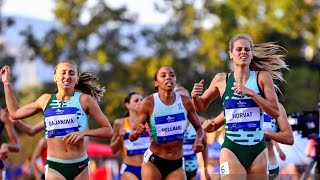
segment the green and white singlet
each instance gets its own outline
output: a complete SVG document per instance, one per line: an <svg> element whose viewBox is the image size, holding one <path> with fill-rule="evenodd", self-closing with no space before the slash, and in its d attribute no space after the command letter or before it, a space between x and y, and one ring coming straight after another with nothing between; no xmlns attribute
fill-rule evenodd
<svg viewBox="0 0 320 180"><path fill-rule="evenodd" d="M226 131L225 136L233 142L237 144L244 145L253 145L257 144L262 140L264 136L263 128L263 113L260 107L255 103L251 97L244 96L244 97L234 91L234 87L235 81L233 73L230 73L230 77L227 80L226 89L222 99L223 99L224 112L225 118L225 127ZM250 75L245 87L251 89L257 94L261 94L258 84L255 71L250 71Z"/></svg>
<svg viewBox="0 0 320 180"><path fill-rule="evenodd" d="M82 93L76 91L73 96L68 100L67 100L61 104L61 101L56 99L56 94L52 94L50 99L48 102L44 111L45 134L46 138L62 137L69 133L87 129L88 127L88 116L83 110L80 103L80 97Z"/></svg>
<svg viewBox="0 0 320 180"><path fill-rule="evenodd" d="M196 138L196 131L192 124L189 124L184 133L184 135L183 154L185 162L185 171L187 172L191 172L197 170L198 166L197 156L194 152L192 147Z"/></svg>

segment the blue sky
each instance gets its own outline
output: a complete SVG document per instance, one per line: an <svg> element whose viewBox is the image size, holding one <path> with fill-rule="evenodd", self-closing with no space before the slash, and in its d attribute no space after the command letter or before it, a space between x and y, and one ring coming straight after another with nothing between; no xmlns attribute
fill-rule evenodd
<svg viewBox="0 0 320 180"><path fill-rule="evenodd" d="M47 20L54 20L54 16L52 12L54 7L54 0L4 0L2 10L3 15L18 15ZM126 5L129 10L133 12L138 12L139 14L138 23L145 24L160 24L166 21L169 17L163 14L156 13L153 7L153 0L107 0L105 1L113 7L118 7L122 5ZM92 4L96 2L95 0L89 0L88 5ZM38 7L33 7L36 5ZM159 3L160 1L156 1Z"/></svg>

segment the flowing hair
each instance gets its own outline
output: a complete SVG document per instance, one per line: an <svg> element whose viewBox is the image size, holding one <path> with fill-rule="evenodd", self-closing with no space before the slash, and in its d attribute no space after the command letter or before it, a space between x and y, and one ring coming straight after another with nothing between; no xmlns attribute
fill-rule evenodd
<svg viewBox="0 0 320 180"><path fill-rule="evenodd" d="M93 85L92 82L98 80L98 77L97 77L90 72L84 72L80 73L77 65L69 61L63 61L56 65L54 72L54 74L56 74L56 70L59 64L64 63L69 63L75 66L76 67L79 78L78 84L75 85L75 89L83 93L91 95L95 100L100 101L101 97L102 97L104 92L105 92L105 87L100 87L100 85Z"/></svg>
<svg viewBox="0 0 320 180"><path fill-rule="evenodd" d="M285 55L281 53L286 52L288 51L285 48L281 46L276 44L276 42L271 42L256 44L254 45L251 37L250 36L241 34L234 37L229 41L229 49L230 53L232 51L234 42L240 39L244 39L248 41L250 44L252 51L253 55L253 59L251 61L250 66L250 70L259 71L266 71L270 73L273 79L274 80L278 80L281 82L285 82L281 69L290 70L288 66L285 62L284 59ZM275 89L280 92L281 92L277 84L275 83L274 82Z"/></svg>

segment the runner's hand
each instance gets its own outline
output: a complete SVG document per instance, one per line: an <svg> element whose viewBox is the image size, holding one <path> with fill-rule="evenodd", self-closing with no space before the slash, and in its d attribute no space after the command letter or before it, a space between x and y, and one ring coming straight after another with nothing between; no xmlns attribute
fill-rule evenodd
<svg viewBox="0 0 320 180"><path fill-rule="evenodd" d="M84 135L83 131L76 131L78 132L73 132L68 134L63 137L62 141L66 141L66 145L71 144L75 144L79 142L81 140L83 140L85 135Z"/></svg>
<svg viewBox="0 0 320 180"><path fill-rule="evenodd" d="M0 71L2 78L2 82L5 83L6 82L10 82L10 67L8 66L3 66Z"/></svg>
<svg viewBox="0 0 320 180"><path fill-rule="evenodd" d="M243 96L249 96L251 95L253 91L250 89L245 87L244 85L240 84L241 85L237 84L234 84L234 91L238 94L242 95Z"/></svg>
<svg viewBox="0 0 320 180"><path fill-rule="evenodd" d="M204 146L202 143L203 142L199 140L195 140L194 144L193 145L193 151L196 153L201 152L203 150Z"/></svg>
<svg viewBox="0 0 320 180"><path fill-rule="evenodd" d="M210 132L208 133L216 131L215 127L215 123L213 121L207 120L202 123L202 127L205 131L206 132Z"/></svg>
<svg viewBox="0 0 320 180"><path fill-rule="evenodd" d="M191 95L192 98L200 96L203 92L203 88L204 80L202 79L199 83L195 83L192 90Z"/></svg>
<svg viewBox="0 0 320 180"><path fill-rule="evenodd" d="M0 151L0 159L2 160L6 160L8 157L9 150L8 145L7 143L3 143L1 146Z"/></svg>
<svg viewBox="0 0 320 180"><path fill-rule="evenodd" d="M145 125L141 123L137 126L136 130L136 134L137 132L140 136L140 134L145 135L146 129Z"/></svg>

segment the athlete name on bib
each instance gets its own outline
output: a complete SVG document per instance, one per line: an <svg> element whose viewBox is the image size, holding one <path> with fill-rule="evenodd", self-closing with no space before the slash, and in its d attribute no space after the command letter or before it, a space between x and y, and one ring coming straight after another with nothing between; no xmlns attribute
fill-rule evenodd
<svg viewBox="0 0 320 180"><path fill-rule="evenodd" d="M228 128L228 130L235 131L243 129L244 130L249 129L260 128L260 107L251 99L244 99L238 100L230 99L232 100L227 100L224 102L225 110L225 115L226 121Z"/></svg>
<svg viewBox="0 0 320 180"><path fill-rule="evenodd" d="M158 142L169 142L177 140L182 140L183 138L183 134L186 127L186 119L184 113L177 113L179 114L166 115L168 116L155 117L156 130L158 139Z"/></svg>
<svg viewBox="0 0 320 180"><path fill-rule="evenodd" d="M44 112L44 116L48 138L50 138L58 136L63 136L72 132L74 132L79 131L78 127L77 114L77 108L73 107L63 107L59 108L53 108L49 109Z"/></svg>
<svg viewBox="0 0 320 180"><path fill-rule="evenodd" d="M124 139L124 145L127 150L127 155L130 156L142 154L144 154L147 149L148 149L150 145L150 140L149 133L148 131L144 134L146 135L140 135L137 141L131 142L128 137L129 137L129 133L126 133Z"/></svg>

